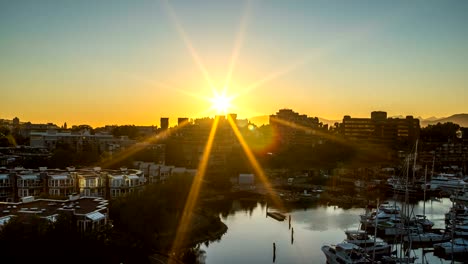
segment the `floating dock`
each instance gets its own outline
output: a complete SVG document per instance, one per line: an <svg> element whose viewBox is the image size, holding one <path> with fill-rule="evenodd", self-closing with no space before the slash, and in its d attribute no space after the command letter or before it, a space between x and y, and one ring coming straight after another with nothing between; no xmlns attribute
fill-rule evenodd
<svg viewBox="0 0 468 264"><path fill-rule="evenodd" d="M279 212L267 212L267 216L269 216L279 221L284 221L286 217L287 216Z"/></svg>

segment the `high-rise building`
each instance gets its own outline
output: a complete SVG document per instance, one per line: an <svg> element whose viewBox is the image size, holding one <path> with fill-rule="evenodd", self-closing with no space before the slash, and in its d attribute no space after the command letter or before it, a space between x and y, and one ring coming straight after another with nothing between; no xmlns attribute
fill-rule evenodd
<svg viewBox="0 0 468 264"><path fill-rule="evenodd" d="M185 125L189 122L189 118L185 117L179 117L178 120L178 126Z"/></svg>
<svg viewBox="0 0 468 264"><path fill-rule="evenodd" d="M278 136L278 140L285 145L296 145L309 146L313 145L318 142L318 138L316 134L316 130L323 128L317 117L309 117L304 114L300 114L290 109L281 109L274 115L270 115L269 122L272 127L276 132Z"/></svg>
<svg viewBox="0 0 468 264"><path fill-rule="evenodd" d="M165 117L161 117L160 120L160 126L162 130L167 130L169 127L169 118Z"/></svg>
<svg viewBox="0 0 468 264"><path fill-rule="evenodd" d="M349 116L344 116L342 126L342 134L348 139L356 141L379 144L386 144L391 145L400 142L413 143L419 136L420 128L419 119L415 119L412 115L405 118L387 118L387 113L382 111L375 111L371 113L371 118L353 118Z"/></svg>

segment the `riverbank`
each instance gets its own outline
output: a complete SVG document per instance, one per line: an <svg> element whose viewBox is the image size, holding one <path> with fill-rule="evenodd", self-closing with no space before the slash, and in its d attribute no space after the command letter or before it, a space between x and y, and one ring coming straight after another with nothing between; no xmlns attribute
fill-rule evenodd
<svg viewBox="0 0 468 264"><path fill-rule="evenodd" d="M182 249L187 249L195 246L198 244L218 240L227 232L228 228L221 220L218 216L209 211L203 210L199 210L193 214L188 230L183 234L180 235L184 238L180 243L179 247ZM172 250L173 242L176 236L172 231L171 233L159 234L156 239L158 247L159 249L168 253Z"/></svg>

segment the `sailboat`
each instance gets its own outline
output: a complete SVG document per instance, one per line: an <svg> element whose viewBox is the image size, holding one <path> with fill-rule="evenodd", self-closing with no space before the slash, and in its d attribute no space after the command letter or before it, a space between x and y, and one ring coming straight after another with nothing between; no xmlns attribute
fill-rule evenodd
<svg viewBox="0 0 468 264"><path fill-rule="evenodd" d="M409 164L411 156L409 154L407 158L406 169L405 194L405 198L402 204L402 214L401 223L389 230L399 230L396 228L401 228L401 236L394 235L396 241L399 236L403 240L404 235L408 234L411 230L415 229L419 231L423 228L419 225L414 225L414 221L410 221L409 194L409 170L410 166ZM412 241L410 241L408 246L403 253L403 241L401 241L401 246L399 256L394 255L390 256L386 256L381 259L382 263L390 263L394 264L401 263L414 263L417 258L416 256L411 256ZM418 140L417 139L415 150L413 168L413 180L415 177L415 172L417 153Z"/></svg>
<svg viewBox="0 0 468 264"><path fill-rule="evenodd" d="M416 243L420 245L438 243L448 241L450 240L450 236L446 233L441 233L429 232L434 224L433 222L427 219L425 214L426 192L426 185L424 185L423 211L423 215L416 215L416 222L423 226L423 232L410 232L402 239L406 242L411 242ZM425 182L427 182L427 164L425 170ZM433 170L434 168L434 161L433 163Z"/></svg>

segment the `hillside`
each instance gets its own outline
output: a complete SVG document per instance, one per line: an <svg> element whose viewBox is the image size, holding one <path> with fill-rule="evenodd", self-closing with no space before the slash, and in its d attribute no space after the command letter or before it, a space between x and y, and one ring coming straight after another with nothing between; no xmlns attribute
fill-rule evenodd
<svg viewBox="0 0 468 264"><path fill-rule="evenodd" d="M431 124L443 123L450 122L458 124L462 127L468 127L468 114L463 113L461 114L455 114L449 117L446 117L433 120L425 119L426 120L421 120L421 126L424 127Z"/></svg>

